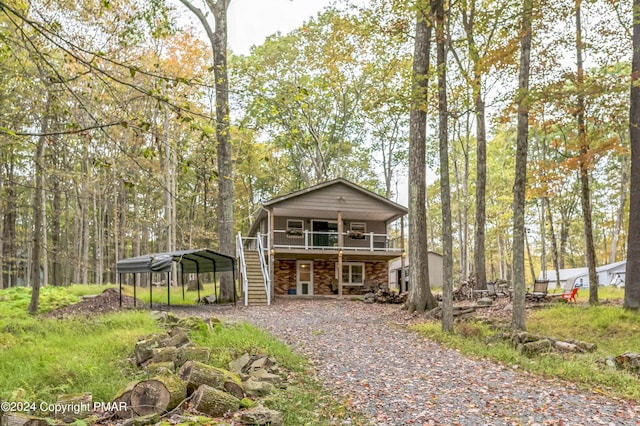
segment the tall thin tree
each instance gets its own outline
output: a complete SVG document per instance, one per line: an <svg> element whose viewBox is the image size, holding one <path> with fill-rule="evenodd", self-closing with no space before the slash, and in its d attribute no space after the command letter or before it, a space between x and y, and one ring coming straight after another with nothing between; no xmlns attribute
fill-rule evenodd
<svg viewBox="0 0 640 426"><path fill-rule="evenodd" d="M634 0L633 7L633 27L632 44L633 48L630 98L629 121L631 153L630 191L629 225L627 247L627 258L624 303L624 308L630 310L640 310L640 237L640 180L640 0Z"/></svg>
<svg viewBox="0 0 640 426"><path fill-rule="evenodd" d="M439 147L440 169L440 182L442 225L443 262L443 284L442 325L443 332L454 332L453 317L453 243L449 165L448 120L446 56L446 17L444 7L444 0L435 0L437 60L438 88L439 110Z"/></svg>
<svg viewBox="0 0 640 426"><path fill-rule="evenodd" d="M218 189L217 211L218 221L218 250L224 254L235 255L233 206L234 194L232 149L230 139L229 96L227 61L227 10L232 0L207 0L206 4L214 19L214 30L211 26L206 14L188 0L179 0L198 18L206 32L212 47L214 64L216 125ZM221 301L228 301L232 299L235 285L228 273L221 274L220 297Z"/></svg>
<svg viewBox="0 0 640 426"><path fill-rule="evenodd" d="M513 286L514 292L512 318L512 328L518 330L525 330L526 326L525 319L525 298L526 294L524 249L525 243L525 225L524 221L525 207L526 178L529 128L528 120L529 116L529 90L530 58L532 34L532 18L533 0L523 0L522 7L519 74L517 100L518 109L515 176L513 190L514 194L513 215Z"/></svg>
<svg viewBox="0 0 640 426"><path fill-rule="evenodd" d="M578 141L580 153L579 156L579 169L581 188L581 202L583 217L584 238L586 247L585 252L589 278L589 304L598 304L598 280L596 270L596 262L591 205L591 195L589 173L590 154L589 143L586 132L585 111L584 80L583 55L583 44L581 18L581 6L582 0L575 0L576 39L577 77L576 81L578 97L577 98L577 119Z"/></svg>
<svg viewBox="0 0 640 426"><path fill-rule="evenodd" d="M34 164L35 186L33 208L33 216L34 220L33 229L32 269L32 275L31 279L32 289L30 303L28 307L28 312L32 314L36 314L39 307L39 297L41 284L41 278L40 274L42 261L44 222L44 212L42 207L43 199L44 177L44 170L46 135L49 130L53 100L50 88L46 93L45 111L42 115L40 126L42 136L38 136L34 158ZM45 81L45 72L40 71L42 81Z"/></svg>
<svg viewBox="0 0 640 426"><path fill-rule="evenodd" d="M409 233L410 237L409 246L409 256L411 263L409 278L409 293L406 306L409 312L421 313L428 309L436 308L437 303L430 289L429 279L426 214L426 130L428 75L432 25L432 18L430 2L423 0L416 0L416 31L413 64L413 77L412 100L410 115L409 166Z"/></svg>

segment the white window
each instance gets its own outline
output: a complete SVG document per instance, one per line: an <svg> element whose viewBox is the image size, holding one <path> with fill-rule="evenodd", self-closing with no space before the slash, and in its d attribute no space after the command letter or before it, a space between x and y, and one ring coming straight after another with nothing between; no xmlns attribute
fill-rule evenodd
<svg viewBox="0 0 640 426"><path fill-rule="evenodd" d="M350 225L350 230L356 232L365 233L366 231L366 223L360 222L351 222Z"/></svg>
<svg viewBox="0 0 640 426"><path fill-rule="evenodd" d="M342 277L343 285L361 286L364 282L364 263L347 262L342 264ZM337 269L337 263L336 265L336 271Z"/></svg>
<svg viewBox="0 0 640 426"><path fill-rule="evenodd" d="M287 235L291 237L302 238L304 231L304 221L300 219L287 219Z"/></svg>

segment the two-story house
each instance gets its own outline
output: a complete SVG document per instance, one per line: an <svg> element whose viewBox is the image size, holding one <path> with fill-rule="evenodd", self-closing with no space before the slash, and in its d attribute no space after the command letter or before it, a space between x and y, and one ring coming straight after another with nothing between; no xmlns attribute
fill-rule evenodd
<svg viewBox="0 0 640 426"><path fill-rule="evenodd" d="M406 208L342 178L338 178L312 187L272 199L264 203L253 223L239 253L242 266L241 277L245 291L245 303L263 303L267 301L265 291L270 293L268 300L277 295L294 295L298 296L359 294L371 283L388 284L388 261L404 254L404 218L407 213ZM263 267L258 266L262 260Z"/></svg>

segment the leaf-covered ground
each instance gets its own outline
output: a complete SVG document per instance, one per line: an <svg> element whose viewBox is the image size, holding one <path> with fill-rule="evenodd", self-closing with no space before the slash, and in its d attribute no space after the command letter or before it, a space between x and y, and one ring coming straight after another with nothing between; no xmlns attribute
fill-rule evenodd
<svg viewBox="0 0 640 426"><path fill-rule="evenodd" d="M172 306L171 310L181 315L217 316L232 321L247 321L267 330L312 360L317 375L339 399L346 399L351 408L362 413L375 425L640 425L640 405L636 402L610 398L595 392L584 392L571 383L541 378L491 361L466 358L456 351L445 348L407 329L416 319L401 311L398 305L368 305L358 301L327 299L301 300L281 298L271 307L213 306ZM112 290L50 314L57 316L118 309L118 292ZM503 309L505 302L476 313L482 316L504 319L511 314ZM126 297L125 306L132 305L132 300Z"/></svg>
<svg viewBox="0 0 640 426"><path fill-rule="evenodd" d="M541 378L486 360L469 359L452 350L446 349L406 329L407 317L396 305L367 305L360 302L332 300L280 300L270 307L226 308L217 314L232 320L246 320L268 330L311 359L318 375L337 397L347 398L354 409L363 413L376 425L636 425L640 424L640 407L637 403L606 397L600 394L581 391L571 383Z"/></svg>

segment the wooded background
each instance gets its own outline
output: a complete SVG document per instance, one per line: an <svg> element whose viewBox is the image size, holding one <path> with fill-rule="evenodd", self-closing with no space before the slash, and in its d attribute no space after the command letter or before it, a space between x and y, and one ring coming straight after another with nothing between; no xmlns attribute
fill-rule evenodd
<svg viewBox="0 0 640 426"><path fill-rule="evenodd" d="M48 285L115 282L115 260L150 252L218 246L218 160L215 113L215 85L212 50L200 27L188 28L180 17L191 12L184 6L155 1L33 1L3 0L0 4L0 288L31 282L34 268ZM234 232L246 230L261 200L341 176L392 199L404 199L408 154L415 9L398 0L373 0L365 3L339 2L289 34L273 35L245 56L228 52L229 134L232 148ZM548 269L586 266L584 187L581 170L586 174L592 219L593 243L597 265L625 259L629 178L629 99L632 15L630 2L607 0L537 1L533 7L526 207L527 280ZM521 0L457 0L447 4L445 32L454 282L473 273L474 251L485 249L486 279L511 278L513 203ZM438 175L438 105L436 68L429 67L427 115L427 164ZM427 236L409 235L425 241L430 250L442 251L440 185L434 176L427 188ZM477 165L478 155L486 156L486 177ZM486 203L485 218L479 217L476 207ZM483 230L484 248L474 245ZM486 178L486 190L475 191Z"/></svg>

